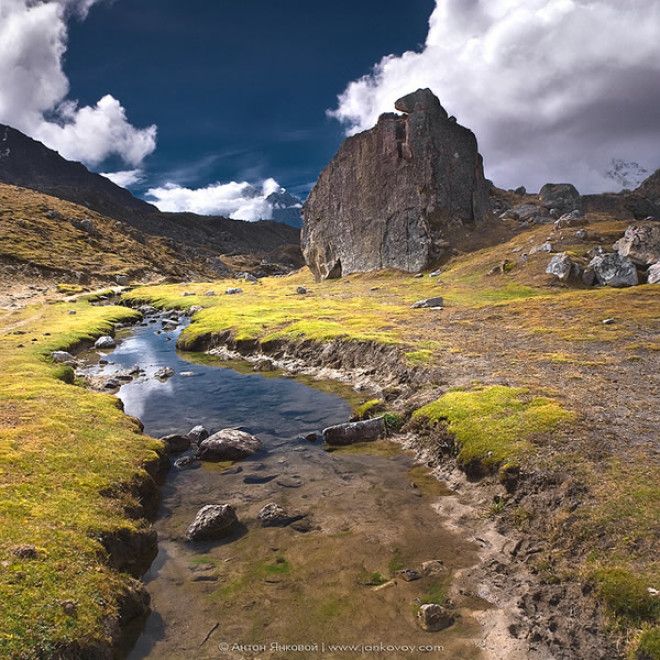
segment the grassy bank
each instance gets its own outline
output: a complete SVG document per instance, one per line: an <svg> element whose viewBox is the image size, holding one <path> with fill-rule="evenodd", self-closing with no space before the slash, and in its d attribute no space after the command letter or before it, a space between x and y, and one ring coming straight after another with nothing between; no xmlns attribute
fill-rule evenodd
<svg viewBox="0 0 660 660"><path fill-rule="evenodd" d="M477 461L491 470L511 464L526 471L560 472L583 484L587 491L578 511L553 510L543 522L558 557L565 548L567 575L590 582L611 616L612 623L628 635L631 649L657 647L657 607L647 587L658 587L657 567L651 541L657 522L659 474L657 463L649 461L644 446L653 439L653 399L650 392L639 393L639 380L653 375L658 355L658 287L642 286L620 289L555 286L544 272L550 256L530 249L548 239L547 226L522 233L509 242L452 260L438 277L420 277L390 272L350 276L317 284L306 270L254 284L240 280L136 288L124 297L131 303L145 302L167 309L201 307L178 342L183 349L194 346L200 338L229 331L241 340L371 341L398 347L411 366L427 365L439 371L448 392L415 414L433 423L445 423L457 442L459 463L467 466ZM626 410L627 426L613 431L602 410L607 406ZM617 240L626 224L606 222L594 225L604 242ZM410 309L415 300L442 295L445 310ZM594 246L574 243L571 231L564 232L563 247L581 254ZM241 286L242 294L225 296L226 288ZM624 589L625 576L634 581L635 588ZM521 521L536 514L519 509ZM508 260L510 264L493 274L493 267Z"/></svg>
<svg viewBox="0 0 660 660"><path fill-rule="evenodd" d="M140 434L136 422L121 412L114 397L95 393L70 384L74 374L69 367L53 364L49 356L53 350L65 350L112 331L112 323L136 318L136 312L122 307L94 307L85 301L32 306L3 316L0 347L0 658L55 657L61 649L105 647L109 640L122 596L132 586L129 576L110 569L101 538L117 533L128 535L141 530L140 520L127 518L126 510L137 506L134 486L147 477L143 465L157 458L159 443Z"/></svg>

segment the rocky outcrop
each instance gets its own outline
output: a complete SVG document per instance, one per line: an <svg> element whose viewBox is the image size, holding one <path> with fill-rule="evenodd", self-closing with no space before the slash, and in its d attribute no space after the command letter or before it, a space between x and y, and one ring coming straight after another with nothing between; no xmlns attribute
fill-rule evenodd
<svg viewBox="0 0 660 660"><path fill-rule="evenodd" d="M566 183L555 184L553 183L547 183L541 189L539 193L539 200L544 207L548 209L557 209L560 213L565 214L581 208L581 197L578 191L572 184Z"/></svg>
<svg viewBox="0 0 660 660"><path fill-rule="evenodd" d="M630 225L626 230L624 236L615 243L614 247L622 257L627 257L636 264L642 266L649 266L660 261L660 222L652 222Z"/></svg>
<svg viewBox="0 0 660 660"><path fill-rule="evenodd" d="M440 258L451 245L452 233L463 228L474 228L486 222L489 209L488 187L484 177L482 161L474 134L450 117L429 89L417 91L397 101L395 108L404 114L387 113L381 116L374 128L346 139L333 160L322 173L303 209L304 223L302 235L303 254L308 265L317 278L336 278L344 274L390 268L413 272L424 269Z"/></svg>

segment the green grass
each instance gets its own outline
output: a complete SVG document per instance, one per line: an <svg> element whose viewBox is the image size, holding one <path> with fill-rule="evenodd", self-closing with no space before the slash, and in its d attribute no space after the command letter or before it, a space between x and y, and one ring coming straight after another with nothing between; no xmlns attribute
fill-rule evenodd
<svg viewBox="0 0 660 660"><path fill-rule="evenodd" d="M448 392L437 400L418 409L413 414L413 419L433 425L445 423L449 432L453 435L458 447L458 463L465 467L478 463L491 472L504 463L516 464L523 455L532 449L532 439L556 429L560 423L568 421L574 416L551 399L531 396L526 389L503 386L491 386L480 389L467 391L460 390Z"/></svg>
<svg viewBox="0 0 660 660"><path fill-rule="evenodd" d="M157 457L161 443L140 434L135 422L120 411L115 398L63 383L69 370L51 362L49 356L54 349L69 350L81 343L112 331L112 322L133 320L138 314L123 307L93 307L84 302L38 306L5 316L5 327L0 333L0 561L4 562L0 571L0 657L55 657L57 649L80 642L108 642L107 618L117 615L117 601L130 579L109 569L99 537L118 530L139 531L141 522L126 515L126 507L136 507L132 485L147 476L143 466ZM38 547L37 559L20 559L13 550L24 543ZM64 613L61 602L72 599L77 605L75 616ZM73 306L78 314L67 314Z"/></svg>
<svg viewBox="0 0 660 660"><path fill-rule="evenodd" d="M660 599L650 594L648 588L656 584L652 576L636 573L625 568L609 567L596 570L593 574L599 595L613 615L627 624L638 626L646 622L657 622L660 615Z"/></svg>

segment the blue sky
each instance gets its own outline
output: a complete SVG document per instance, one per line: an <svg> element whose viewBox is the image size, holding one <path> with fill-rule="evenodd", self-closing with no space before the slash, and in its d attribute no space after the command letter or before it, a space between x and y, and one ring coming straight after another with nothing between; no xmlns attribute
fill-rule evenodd
<svg viewBox="0 0 660 660"><path fill-rule="evenodd" d="M582 193L631 189L660 164L660 4L657 0L379 0L338 0L322 3L309 0L0 0L0 123L6 123L144 195L164 210L184 210L255 220L274 212L268 197L282 186L303 197L346 135L372 127L381 112L392 111L395 99L420 87L431 87L449 113L476 133L487 176L501 187L537 190L546 182L573 182Z"/></svg>
<svg viewBox="0 0 660 660"><path fill-rule="evenodd" d="M305 193L343 140L343 129L337 120L326 117L325 110L336 106L338 95L349 81L364 74L385 54L416 48L425 38L434 1L336 0L332 3L289 0L270 2L259 0L212 1L194 0L123 0L95 5L84 21L72 21L65 67L71 86L71 94L83 104L92 104L110 90L127 110L130 122L136 126L158 125L157 149L144 161L149 185L170 181L194 188L218 181L256 181L270 176L292 191ZM120 168L119 163L104 163L105 169Z"/></svg>

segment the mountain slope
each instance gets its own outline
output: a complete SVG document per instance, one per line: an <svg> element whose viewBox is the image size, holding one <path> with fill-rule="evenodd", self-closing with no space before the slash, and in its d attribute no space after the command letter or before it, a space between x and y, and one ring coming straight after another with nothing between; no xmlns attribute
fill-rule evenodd
<svg viewBox="0 0 660 660"><path fill-rule="evenodd" d="M196 249L210 250L222 254L248 254L274 261L286 260L287 265L297 266L303 263L295 248L299 243L299 231L295 228L275 222L259 222L253 223L219 217L200 216L190 213L164 213L102 176L91 172L81 164L64 159L59 154L11 127L0 124L0 182L33 189L86 207L108 217L125 222L142 232L171 239Z"/></svg>

